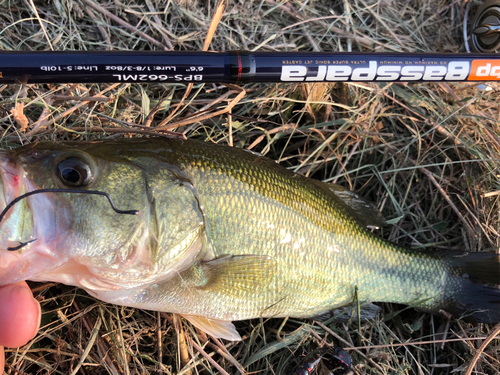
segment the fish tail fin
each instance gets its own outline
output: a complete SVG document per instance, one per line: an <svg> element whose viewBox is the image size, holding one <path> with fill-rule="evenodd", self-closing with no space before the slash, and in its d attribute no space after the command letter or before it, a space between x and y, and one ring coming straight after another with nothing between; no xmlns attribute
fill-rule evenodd
<svg viewBox="0 0 500 375"><path fill-rule="evenodd" d="M451 283L450 288L454 289L444 309L454 315L478 322L485 323L495 323L500 322L500 254L482 253L467 253L469 254L449 257L453 275L456 282Z"/></svg>

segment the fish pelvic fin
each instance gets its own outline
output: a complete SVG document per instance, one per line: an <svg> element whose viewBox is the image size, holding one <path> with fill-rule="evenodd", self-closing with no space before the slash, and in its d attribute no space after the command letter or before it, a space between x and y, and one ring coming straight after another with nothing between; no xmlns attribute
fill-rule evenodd
<svg viewBox="0 0 500 375"><path fill-rule="evenodd" d="M271 256L251 255L240 255L236 256L228 255L202 263L201 268L206 278L206 283L198 287L201 289L221 292L225 294L236 296L247 293L257 293L267 287L275 274L277 266L275 261Z"/></svg>
<svg viewBox="0 0 500 375"><path fill-rule="evenodd" d="M211 319L199 316L189 315L181 315L190 322L197 328L216 338L220 338L232 341L240 341L241 337L237 331L234 325L230 321L226 321Z"/></svg>
<svg viewBox="0 0 500 375"><path fill-rule="evenodd" d="M451 313L455 316L460 316L466 319L482 323L496 323L500 322L500 254L482 253L470 253L463 255L449 257L452 273L456 282L450 283L450 289L447 294L449 296L443 309Z"/></svg>

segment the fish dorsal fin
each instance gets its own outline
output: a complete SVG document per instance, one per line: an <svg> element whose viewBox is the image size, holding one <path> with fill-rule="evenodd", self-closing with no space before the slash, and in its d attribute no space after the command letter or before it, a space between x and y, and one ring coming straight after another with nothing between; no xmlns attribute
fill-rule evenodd
<svg viewBox="0 0 500 375"><path fill-rule="evenodd" d="M276 262L272 257L264 255L226 255L216 259L201 263L201 268L207 281L198 287L205 290L210 289L219 291L227 294L236 295L249 292L254 293L267 287L276 271Z"/></svg>
<svg viewBox="0 0 500 375"><path fill-rule="evenodd" d="M385 220L380 212L371 202L360 196L356 193L345 188L345 187L335 184L330 184L315 180L311 180L320 188L334 194L334 198L336 202L342 205L348 214L352 216L359 224L368 229L378 229L386 224Z"/></svg>
<svg viewBox="0 0 500 375"><path fill-rule="evenodd" d="M189 315L181 315L186 319L191 322L194 326L212 336L216 338L221 338L232 341L240 341L241 337L237 331L234 325L230 321L226 321L211 319L199 316Z"/></svg>

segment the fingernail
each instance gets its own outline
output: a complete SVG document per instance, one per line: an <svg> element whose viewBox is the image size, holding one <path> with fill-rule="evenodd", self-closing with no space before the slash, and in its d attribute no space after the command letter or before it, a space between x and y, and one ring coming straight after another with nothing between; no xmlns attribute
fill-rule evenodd
<svg viewBox="0 0 500 375"><path fill-rule="evenodd" d="M36 306L38 311L38 315L37 330L38 332L38 330L41 325L41 314L42 316L41 306L39 302L33 296L33 302L34 302ZM36 332L35 333L36 335Z"/></svg>

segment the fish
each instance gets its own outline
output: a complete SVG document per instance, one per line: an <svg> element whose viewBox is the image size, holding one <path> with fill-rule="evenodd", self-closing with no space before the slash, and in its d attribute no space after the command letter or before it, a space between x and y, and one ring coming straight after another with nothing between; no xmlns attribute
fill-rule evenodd
<svg viewBox="0 0 500 375"><path fill-rule="evenodd" d="M492 253L422 251L401 247L378 237L368 229L382 225L382 216L369 202L343 187L304 177L261 155L241 149L192 140L161 138L140 138L77 142L40 142L0 152L0 286L26 280L63 283L80 287L102 301L119 305L179 314L210 335L229 340L241 340L233 321L264 317L313 317L354 302L394 302L433 312L444 310L458 317L465 315L479 322L500 322L500 255Z"/></svg>

